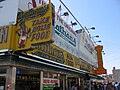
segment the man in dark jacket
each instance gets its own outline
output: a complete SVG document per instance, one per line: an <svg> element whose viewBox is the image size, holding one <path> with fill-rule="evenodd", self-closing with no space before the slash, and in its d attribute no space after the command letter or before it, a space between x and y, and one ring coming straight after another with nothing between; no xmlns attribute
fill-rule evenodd
<svg viewBox="0 0 120 90"><path fill-rule="evenodd" d="M55 88L54 86L53 90L60 90L60 87L58 87L58 83L55 83Z"/></svg>

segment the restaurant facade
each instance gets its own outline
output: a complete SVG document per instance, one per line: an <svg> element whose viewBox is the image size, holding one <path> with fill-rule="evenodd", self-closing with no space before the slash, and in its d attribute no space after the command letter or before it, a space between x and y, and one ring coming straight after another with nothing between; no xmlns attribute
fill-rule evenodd
<svg viewBox="0 0 120 90"><path fill-rule="evenodd" d="M89 53L88 52L88 56L91 56L90 60L86 59L89 58L84 54L88 51L82 53L80 49L84 51L86 50L80 48L82 48L81 40L84 36L83 34L79 34L74 31L73 30L60 16L55 14L55 6L51 3L44 5L33 8L22 12L18 12L17 17L17 22L15 25L11 25L5 26L0 27L0 81L0 90L36 90L52 90L54 86L55 83L58 83L62 90L69 90L70 88L73 84L74 83L80 86L84 86L86 82L92 78L96 79L100 79L100 77L92 73L92 69L93 70L99 67L95 64L92 63L98 62L97 61L97 52L94 45L91 49L91 47L88 47L88 43L85 38L86 43L83 46L93 52L89 55ZM91 58L96 57L93 59Z"/></svg>

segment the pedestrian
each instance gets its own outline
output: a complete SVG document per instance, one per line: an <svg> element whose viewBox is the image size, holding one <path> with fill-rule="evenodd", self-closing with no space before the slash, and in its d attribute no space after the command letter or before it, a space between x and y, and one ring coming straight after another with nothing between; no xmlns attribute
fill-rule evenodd
<svg viewBox="0 0 120 90"><path fill-rule="evenodd" d="M80 88L79 84L76 84L77 90L80 90Z"/></svg>
<svg viewBox="0 0 120 90"><path fill-rule="evenodd" d="M104 84L104 90L107 90L107 84Z"/></svg>
<svg viewBox="0 0 120 90"><path fill-rule="evenodd" d="M96 82L94 82L94 90L98 90Z"/></svg>
<svg viewBox="0 0 120 90"><path fill-rule="evenodd" d="M54 86L53 90L60 90L60 86L59 88L58 83L55 83L55 88Z"/></svg>
<svg viewBox="0 0 120 90"><path fill-rule="evenodd" d="M115 81L114 88L116 90L120 90L118 88L119 84L116 82Z"/></svg>
<svg viewBox="0 0 120 90"><path fill-rule="evenodd" d="M74 83L71 88L71 90L78 90L77 87L78 86Z"/></svg>
<svg viewBox="0 0 120 90"><path fill-rule="evenodd" d="M120 84L119 82L118 89L119 90L120 90Z"/></svg>
<svg viewBox="0 0 120 90"><path fill-rule="evenodd" d="M114 90L114 85L113 87L112 83L108 83L107 90Z"/></svg>
<svg viewBox="0 0 120 90"><path fill-rule="evenodd" d="M90 84L91 84L91 90L94 90L94 86L92 80Z"/></svg>

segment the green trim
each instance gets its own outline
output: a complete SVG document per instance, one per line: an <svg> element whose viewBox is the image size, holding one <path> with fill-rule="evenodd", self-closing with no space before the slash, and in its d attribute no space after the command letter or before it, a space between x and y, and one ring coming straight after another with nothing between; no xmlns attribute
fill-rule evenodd
<svg viewBox="0 0 120 90"><path fill-rule="evenodd" d="M104 80L106 80L104 78L98 75L93 74L89 74L89 77L92 79Z"/></svg>

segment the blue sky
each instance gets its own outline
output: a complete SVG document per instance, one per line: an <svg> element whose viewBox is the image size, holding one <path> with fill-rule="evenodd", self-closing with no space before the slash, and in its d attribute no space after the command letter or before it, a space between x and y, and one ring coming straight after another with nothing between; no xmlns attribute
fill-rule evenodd
<svg viewBox="0 0 120 90"><path fill-rule="evenodd" d="M103 60L104 66L107 70L109 75L110 74L111 74L114 66L118 69L120 69L120 39L120 19L120 0L62 0L65 4L70 10L82 25L83 27L85 26L89 28L93 26L95 26L96 30L94 31L91 30L90 32L91 36L95 36L98 35L101 37L93 39L97 41L99 40L103 41L100 43L96 43L99 45L103 45L104 49L103 50L105 51L105 55L103 55ZM63 5L58 1L60 0L52 0L56 7L57 10L60 4ZM66 11L62 5L62 9L61 13L65 11ZM73 29L78 29L81 27L77 26ZM68 18L72 20L72 18L70 17ZM68 19L68 23L70 22Z"/></svg>

